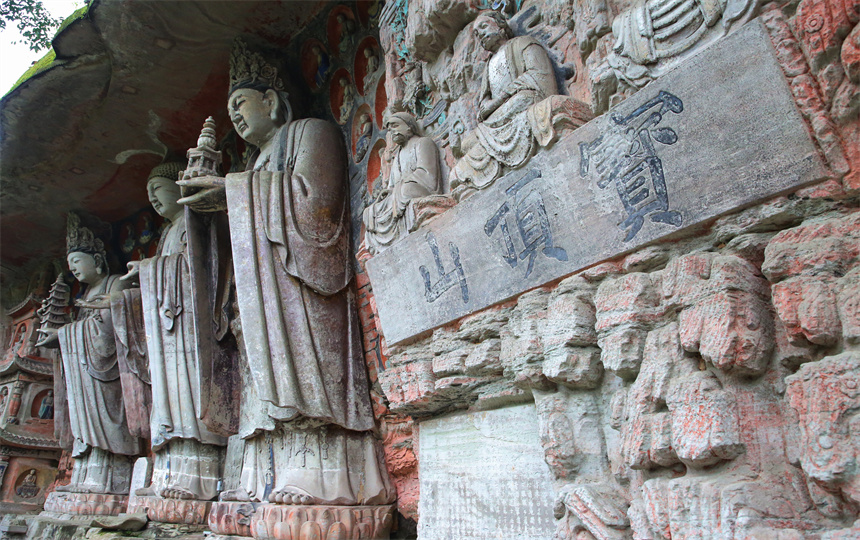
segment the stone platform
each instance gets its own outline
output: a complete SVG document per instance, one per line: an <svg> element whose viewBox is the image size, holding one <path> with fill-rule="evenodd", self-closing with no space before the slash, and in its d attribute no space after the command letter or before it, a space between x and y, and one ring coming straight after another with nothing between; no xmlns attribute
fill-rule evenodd
<svg viewBox="0 0 860 540"><path fill-rule="evenodd" d="M128 513L145 512L150 520L163 523L168 523L194 525L206 525L212 501L168 499L155 496L136 496L129 502Z"/></svg>
<svg viewBox="0 0 860 540"><path fill-rule="evenodd" d="M393 522L394 505L370 506L323 506L287 505L227 502L212 503L209 519L209 526L213 533L221 535L250 536L258 540L283 540L343 538L362 540L388 539Z"/></svg>
<svg viewBox="0 0 860 540"><path fill-rule="evenodd" d="M48 495L44 505L44 510L58 514L65 514L86 516L91 515L106 515L115 516L126 512L128 504L128 496L105 494L96 494L61 492L53 492Z"/></svg>

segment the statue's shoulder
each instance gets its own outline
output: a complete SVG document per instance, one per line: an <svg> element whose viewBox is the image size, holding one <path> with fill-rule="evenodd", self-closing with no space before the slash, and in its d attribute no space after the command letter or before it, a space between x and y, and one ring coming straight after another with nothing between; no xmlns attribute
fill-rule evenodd
<svg viewBox="0 0 860 540"><path fill-rule="evenodd" d="M324 120L314 118L298 119L292 123L293 135L301 137L301 142L302 146L309 145L323 145L320 150L327 149L331 149L331 145L343 145L342 137L339 129L334 123Z"/></svg>
<svg viewBox="0 0 860 540"><path fill-rule="evenodd" d="M539 41L535 38L529 35L523 35L511 38L508 42L509 46L517 50L523 50L530 45L537 45L543 47Z"/></svg>
<svg viewBox="0 0 860 540"><path fill-rule="evenodd" d="M432 137L420 136L412 139L415 143L416 148L423 152L431 152L438 153L438 148Z"/></svg>

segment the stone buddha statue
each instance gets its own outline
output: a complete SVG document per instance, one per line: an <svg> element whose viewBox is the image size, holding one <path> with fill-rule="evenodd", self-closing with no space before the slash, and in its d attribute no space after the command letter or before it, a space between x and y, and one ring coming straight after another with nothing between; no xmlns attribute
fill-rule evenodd
<svg viewBox="0 0 860 540"><path fill-rule="evenodd" d="M180 163L166 163L153 168L147 182L147 193L154 210L169 223L162 234L155 257L128 263L129 273L122 277L126 280L139 276L152 392L151 437L154 464L151 488L156 496L167 498L210 500L217 496L226 437L214 433L202 422L199 402L200 384L212 384L201 379L201 363L206 361L198 344L198 324L205 324L206 319L199 311L208 312L212 307L197 305L192 298L194 294L188 259L188 234L185 217L185 208L176 202L180 197L180 188L175 184L184 165Z"/></svg>
<svg viewBox="0 0 860 540"><path fill-rule="evenodd" d="M521 167L531 158L538 146L529 117L529 108L551 95L559 94L552 66L546 51L534 38L527 36L515 37L503 15L495 11L485 11L478 16L473 25L475 35L485 49L493 54L485 70L482 80L476 129L465 136L461 144L462 157L451 171L449 178L453 196L458 200L477 190L486 188L509 170Z"/></svg>
<svg viewBox="0 0 860 540"><path fill-rule="evenodd" d="M338 127L319 119L295 119L276 69L238 41L231 57L231 87L227 108L237 133L254 148L244 172L219 177L200 177L179 182L189 195L179 201L201 211L228 209L238 303L244 345L245 373L239 435L245 441L242 469L226 482L239 487L222 493L221 500L267 502L273 505L376 505L390 503L396 496L387 475L379 442L373 433L374 421L351 280L348 223L347 155Z"/></svg>
<svg viewBox="0 0 860 540"><path fill-rule="evenodd" d="M36 346L53 346L58 342L62 355L63 378L65 382L73 442L72 456L75 461L70 485L57 487L57 491L127 495L131 476L131 457L141 454L140 440L129 433L118 367L109 299L110 294L127 286L117 275L109 275L103 241L97 238L90 229L81 225L80 217L69 213L67 239L68 265L76 279L86 287L83 298L76 302L78 309L75 321L58 328L45 328L39 332L45 336Z"/></svg>

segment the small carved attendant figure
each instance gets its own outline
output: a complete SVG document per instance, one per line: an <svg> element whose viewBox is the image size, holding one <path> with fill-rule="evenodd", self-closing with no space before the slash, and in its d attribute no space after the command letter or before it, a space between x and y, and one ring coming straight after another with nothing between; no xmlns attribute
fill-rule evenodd
<svg viewBox="0 0 860 540"><path fill-rule="evenodd" d="M39 331L46 336L37 346L50 346L58 342L61 350L72 432L74 439L72 455L75 460L71 483L56 490L84 493L127 494L131 475L131 456L140 455L140 441L129 433L123 400L109 300L110 294L126 287L118 276L109 274L103 242L88 228L81 226L79 217L69 213L67 245L69 267L77 280L87 286L83 299L76 302L79 309L76 320L59 328L44 328Z"/></svg>
<svg viewBox="0 0 860 540"><path fill-rule="evenodd" d="M152 394L151 437L154 460L152 487L156 495L165 498L209 500L218 495L217 485L221 475L222 447L226 445L226 438L212 433L200 420L199 405L200 385L212 383L201 379L201 363L210 359L200 357L197 338L198 324L209 324L208 318L201 315L191 299L193 293L187 251L187 236L184 207L177 203L181 193L175 182L184 166L178 163L165 163L153 169L146 184L149 198L156 212L171 223L161 238L157 256L128 264L129 272L123 279L135 277L139 272ZM201 310L209 313L212 308L205 307Z"/></svg>
<svg viewBox="0 0 860 540"><path fill-rule="evenodd" d="M355 162L358 163L363 160L369 148L372 137L373 123L369 113L363 113L360 117L360 136L356 143L356 149Z"/></svg>
<svg viewBox="0 0 860 540"><path fill-rule="evenodd" d="M478 16L474 23L474 31L483 48L493 53L484 73L482 81L477 128L463 139L461 147L464 155L452 170L450 177L452 191L455 198L459 199L477 189L486 188L509 169L521 168L532 157L537 145L528 116L529 107L558 92L551 64L546 52L536 40L528 36L514 37L503 15L494 11L487 11Z"/></svg>
<svg viewBox="0 0 860 540"><path fill-rule="evenodd" d="M344 14L340 12L336 17L336 18L340 31L339 51L343 54L348 52L353 42L353 38L356 28L355 22Z"/></svg>
<svg viewBox="0 0 860 540"><path fill-rule="evenodd" d="M4 386L0 392L0 415L5 411L5 407L9 392L8 387Z"/></svg>
<svg viewBox="0 0 860 540"><path fill-rule="evenodd" d="M316 70L314 80L317 88L322 87L324 83L328 73L330 65L329 56L323 51L319 45L313 45L311 50L314 56L316 63Z"/></svg>
<svg viewBox="0 0 860 540"><path fill-rule="evenodd" d="M390 114L386 120L386 127L395 146L389 177L383 188L377 191L373 202L363 211L363 219L366 229L366 244L372 255L386 248L408 232L408 224L403 216L412 199L440 193L441 183L438 150L432 139L428 137L423 137L416 119L409 113L401 112Z"/></svg>
<svg viewBox="0 0 860 540"><path fill-rule="evenodd" d="M367 93L371 87L374 78L380 64L379 57L374 47L371 46L364 49L363 53L366 60L366 68L364 80L364 92Z"/></svg>
<svg viewBox="0 0 860 540"><path fill-rule="evenodd" d="M228 471L239 488L222 492L221 501L249 501L287 504L377 505L392 502L394 495L383 461L380 444L371 430L375 427L351 283L348 220L347 152L337 127L318 119L295 120L275 67L237 41L231 59L231 90L227 108L238 135L257 148L249 158L246 172L180 181L186 189L204 189L179 201L201 211L212 211L220 199L229 210L237 296L249 378L243 391L239 435L245 442L242 471Z"/></svg>
<svg viewBox="0 0 860 540"><path fill-rule="evenodd" d="M17 495L23 498L33 498L38 495L39 489L37 485L37 471L34 469L30 469L21 484L16 490Z"/></svg>
<svg viewBox="0 0 860 540"><path fill-rule="evenodd" d="M344 77L338 80L343 92L342 102L339 111L340 123L345 124L348 120L353 107L355 99L355 90L348 78Z"/></svg>
<svg viewBox="0 0 860 540"><path fill-rule="evenodd" d="M52 419L54 412L54 395L52 390L50 390L41 401L38 413L39 419Z"/></svg>

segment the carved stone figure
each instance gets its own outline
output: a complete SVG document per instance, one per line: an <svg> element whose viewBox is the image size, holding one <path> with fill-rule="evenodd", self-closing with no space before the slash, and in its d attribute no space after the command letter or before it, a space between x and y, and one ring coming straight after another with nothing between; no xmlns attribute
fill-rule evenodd
<svg viewBox="0 0 860 540"><path fill-rule="evenodd" d="M460 199L469 191L486 188L505 172L505 168L520 168L531 158L537 146L528 114L531 106L558 92L551 64L547 53L535 39L528 36L515 37L503 16L497 12L487 11L478 16L474 23L474 31L483 48L493 53L482 78L477 127L460 143L463 155L451 172L451 186L454 197Z"/></svg>
<svg viewBox="0 0 860 540"><path fill-rule="evenodd" d="M212 383L201 379L201 354L197 340L197 324L208 324L208 318L199 311L209 311L211 306L195 306L187 252L188 236L183 205L176 204L181 192L175 182L184 166L178 163L165 163L153 169L147 183L147 190L153 209L170 223L161 237L156 257L128 263L129 272L123 279L140 276L144 323L146 328L150 379L152 387L151 443L154 456L152 487L156 495L166 498L209 500L217 496L226 437L212 433L200 419L200 385Z"/></svg>
<svg viewBox="0 0 860 540"><path fill-rule="evenodd" d="M41 419L52 419L54 412L54 398L53 391L48 391L45 397L41 400L38 413L38 417Z"/></svg>
<svg viewBox="0 0 860 540"><path fill-rule="evenodd" d="M221 501L255 501L282 504L381 504L390 502L394 495L373 430L374 423L353 298L349 291L348 190L346 182L346 154L339 131L332 125L317 119L295 120L275 69L239 42L232 56L229 114L239 136L257 148L249 159L246 172L228 174L226 179L209 177L180 182L187 190L205 188L179 201L205 210L226 194L236 274L236 289L249 376L244 392L239 436L246 441L239 489L222 492Z"/></svg>
<svg viewBox="0 0 860 540"><path fill-rule="evenodd" d="M126 285L115 275L109 275L103 243L89 228L81 226L79 216L70 213L67 240L68 263L73 275L82 283L87 285L83 299L76 302L79 308L76 320L58 329L50 328L43 329L45 337L37 346L51 346L59 340L72 432L74 438L72 454L76 461L69 486L58 487L56 491L68 491L80 493L100 493L127 494L131 475L131 457L140 454L140 440L129 433L118 370L114 334L109 301L110 294L123 289Z"/></svg>
<svg viewBox="0 0 860 540"><path fill-rule="evenodd" d="M351 82L345 76L338 81L343 91L342 100L339 111L340 122L345 123L347 122L352 111L355 100L355 89Z"/></svg>
<svg viewBox="0 0 860 540"><path fill-rule="evenodd" d="M336 19L340 32L340 39L338 45L339 50L341 54L347 53L352 46L356 27L355 21L348 17L342 13L338 13Z"/></svg>
<svg viewBox="0 0 860 540"><path fill-rule="evenodd" d="M611 25L615 40L612 53L606 60L623 86L638 88L662 74L676 61L686 57L692 52L725 35L732 26L739 26L756 14L760 0L725 0L718 2L690 3L679 0L664 1L657 0L649 0L638 3L616 16Z"/></svg>
<svg viewBox="0 0 860 540"><path fill-rule="evenodd" d="M313 45L311 49L316 61L316 70L314 76L314 80L318 89L322 87L328 74L330 63L329 55L323 51L319 45Z"/></svg>
<svg viewBox="0 0 860 540"><path fill-rule="evenodd" d="M356 163L362 162L369 148L372 138L373 125L371 117L369 113L363 113L360 117L360 135L356 143L356 150L355 159Z"/></svg>
<svg viewBox="0 0 860 540"><path fill-rule="evenodd" d="M377 71L380 66L380 61L378 53L374 47L368 47L364 49L363 54L366 60L366 68L364 80L364 92L367 93L371 87Z"/></svg>
<svg viewBox="0 0 860 540"><path fill-rule="evenodd" d="M37 471L34 469L30 469L27 473L20 486L16 490L17 495L23 498L35 498L40 489L37 485Z"/></svg>
<svg viewBox="0 0 860 540"><path fill-rule="evenodd" d="M386 127L395 146L391 163L391 169L386 183L375 193L374 200L363 212L363 221L366 228L365 238L368 249L374 254L389 246L409 231L410 225L405 218L407 208L413 199L440 193L441 187L441 175L439 165L438 149L431 138L422 136L421 128L412 114L402 112L390 114L386 120Z"/></svg>

